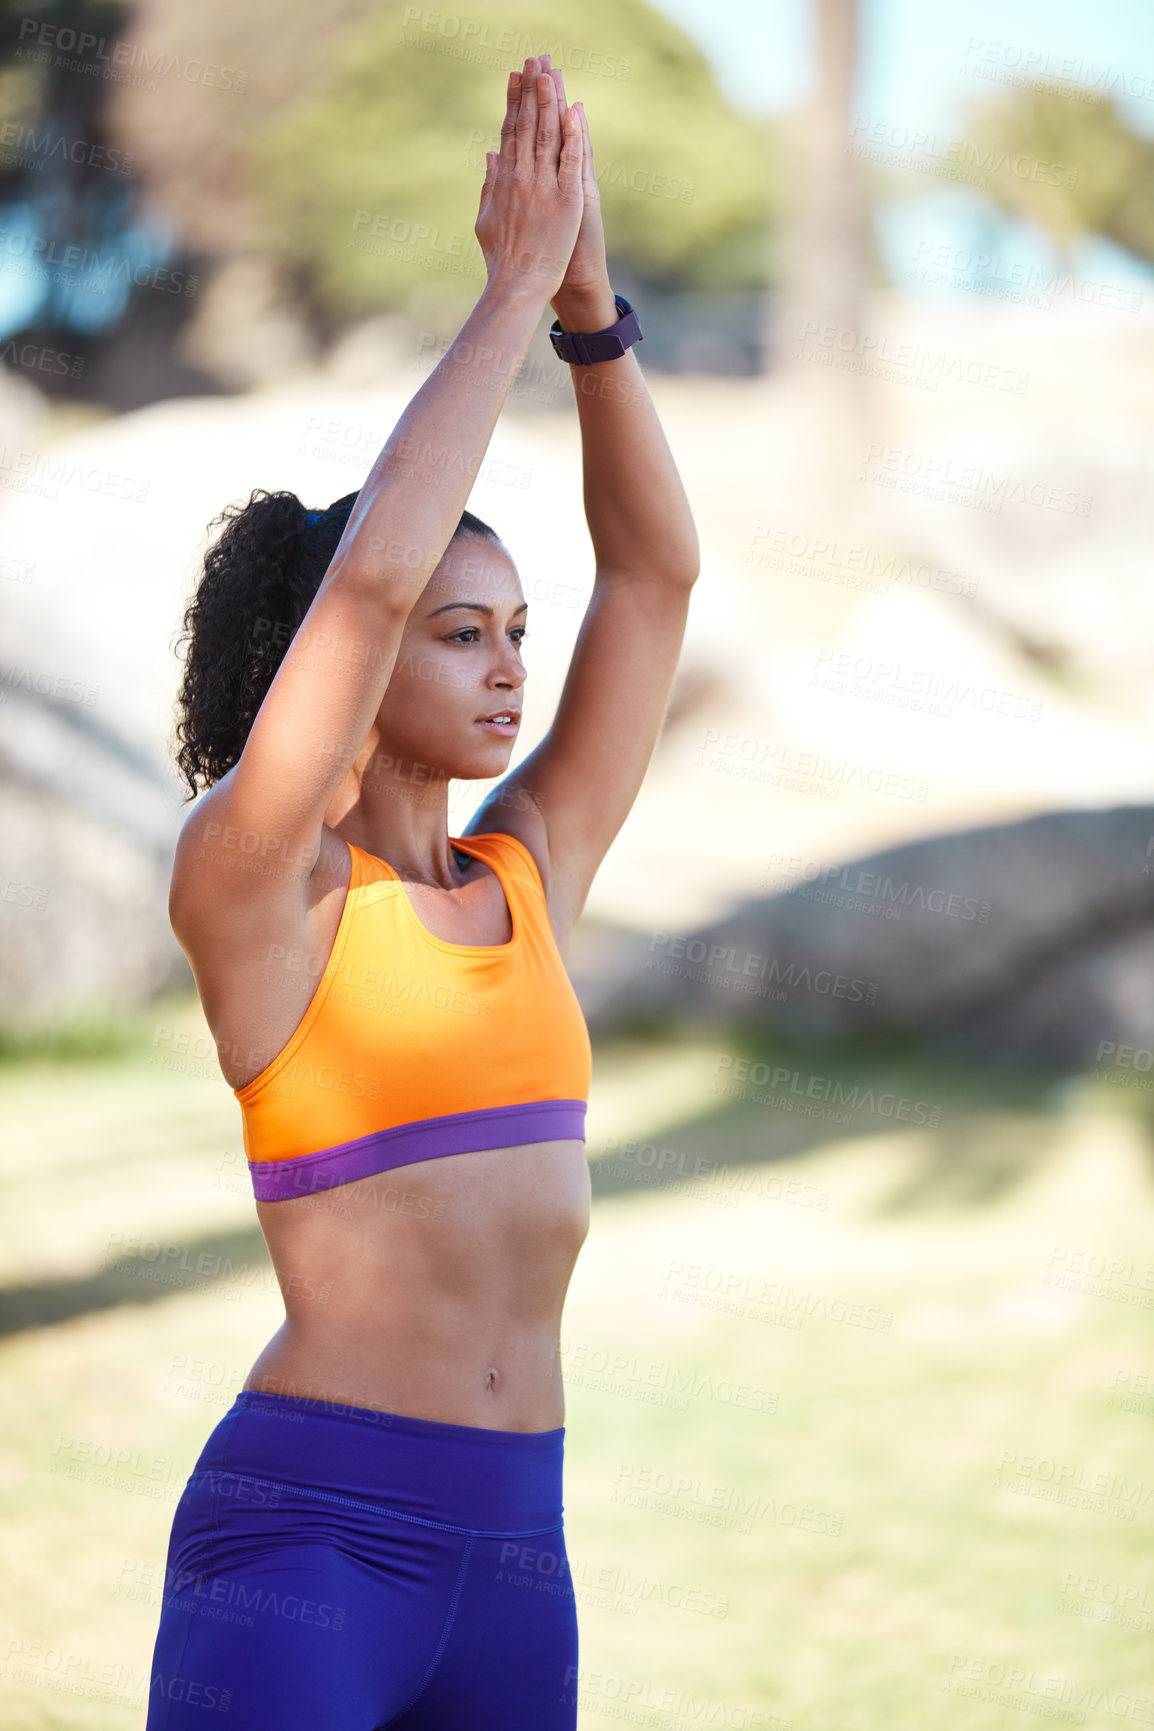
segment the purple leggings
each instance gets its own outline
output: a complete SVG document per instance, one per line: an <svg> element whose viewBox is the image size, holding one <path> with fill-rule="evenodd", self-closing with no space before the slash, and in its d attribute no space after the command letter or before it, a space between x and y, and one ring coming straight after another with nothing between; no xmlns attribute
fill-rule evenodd
<svg viewBox="0 0 1154 1731"><path fill-rule="evenodd" d="M177 1504L168 1551L161 1615L152 1664L147 1731L369 1731L393 1726L408 1731L571 1731L576 1723L578 1633L574 1592L564 1543L561 1499L564 1427L540 1433L510 1432L443 1423L301 1398L244 1391L212 1432Z"/></svg>

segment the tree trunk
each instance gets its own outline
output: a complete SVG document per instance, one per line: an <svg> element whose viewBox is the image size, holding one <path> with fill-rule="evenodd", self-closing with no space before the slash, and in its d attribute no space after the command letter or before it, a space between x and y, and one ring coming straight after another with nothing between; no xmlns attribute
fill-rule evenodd
<svg viewBox="0 0 1154 1731"><path fill-rule="evenodd" d="M865 216L859 161L852 148L854 112L853 92L858 42L858 0L815 0L818 58L816 92L797 119L787 203L783 277L773 349L781 365L794 366L800 344L804 352L812 346L813 326L856 331L859 324L865 276Z"/></svg>

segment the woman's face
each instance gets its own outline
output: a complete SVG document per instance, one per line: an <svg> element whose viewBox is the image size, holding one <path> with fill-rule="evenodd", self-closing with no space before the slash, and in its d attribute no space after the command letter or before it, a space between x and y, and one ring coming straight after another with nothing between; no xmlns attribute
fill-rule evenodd
<svg viewBox="0 0 1154 1731"><path fill-rule="evenodd" d="M502 545L470 533L454 538L407 619L393 672L378 712L379 752L390 755L410 770L415 785L447 778L484 779L504 775L519 729L524 671L520 648L528 609L513 561ZM493 722L488 717L511 715L511 722Z"/></svg>

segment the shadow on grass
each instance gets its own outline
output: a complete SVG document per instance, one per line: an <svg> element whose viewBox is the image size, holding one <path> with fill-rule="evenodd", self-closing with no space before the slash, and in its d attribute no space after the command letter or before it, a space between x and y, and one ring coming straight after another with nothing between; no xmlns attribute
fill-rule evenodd
<svg viewBox="0 0 1154 1731"><path fill-rule="evenodd" d="M120 1306L152 1304L176 1295L220 1289L221 1298L235 1291L237 1303L247 1290L275 1287L275 1276L259 1226L240 1231L204 1234L181 1245L155 1241L145 1246L145 1253L122 1256L90 1274L73 1278L32 1282L0 1289L0 1338L60 1323ZM147 1254L155 1243L155 1255Z"/></svg>
<svg viewBox="0 0 1154 1731"><path fill-rule="evenodd" d="M723 1039L718 1043L727 1061L720 1075L716 1107L657 1135L590 1151L594 1200L665 1192L698 1181L731 1186L738 1195L752 1187L753 1169L802 1159L835 1143L896 1135L907 1137L912 1155L908 1172L871 1207L875 1217L993 1207L1046 1166L1054 1147L1061 1072L999 1062L986 1056L949 1056L894 1041L867 1046L859 1042L802 1047L758 1045Z"/></svg>
<svg viewBox="0 0 1154 1731"><path fill-rule="evenodd" d="M1060 1073L975 1057L947 1056L909 1045L852 1043L814 1047L759 1046L723 1037L718 1046L729 1062L720 1073L736 1094L717 1093L717 1105L670 1129L589 1151L594 1201L626 1196L639 1199L705 1181L740 1194L776 1165L804 1159L835 1143L896 1135L907 1137L911 1156L900 1178L871 1204L874 1218L992 1208L1045 1167L1054 1152L1063 1099ZM175 1294L216 1290L224 1297L276 1281L263 1237L256 1223L244 1230L204 1234L182 1245L156 1243L87 1275L0 1288L0 1337L59 1323L126 1304L151 1304ZM806 1183L804 1165L791 1176Z"/></svg>

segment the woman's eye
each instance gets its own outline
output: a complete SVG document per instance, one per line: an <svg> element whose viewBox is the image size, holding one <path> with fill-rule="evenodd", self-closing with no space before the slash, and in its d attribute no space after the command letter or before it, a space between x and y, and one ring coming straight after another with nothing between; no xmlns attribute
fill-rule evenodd
<svg viewBox="0 0 1154 1731"><path fill-rule="evenodd" d="M465 641L471 642L479 640L480 628L476 627L463 628L450 636L449 641ZM528 634L526 627L515 627L510 634L518 646Z"/></svg>

